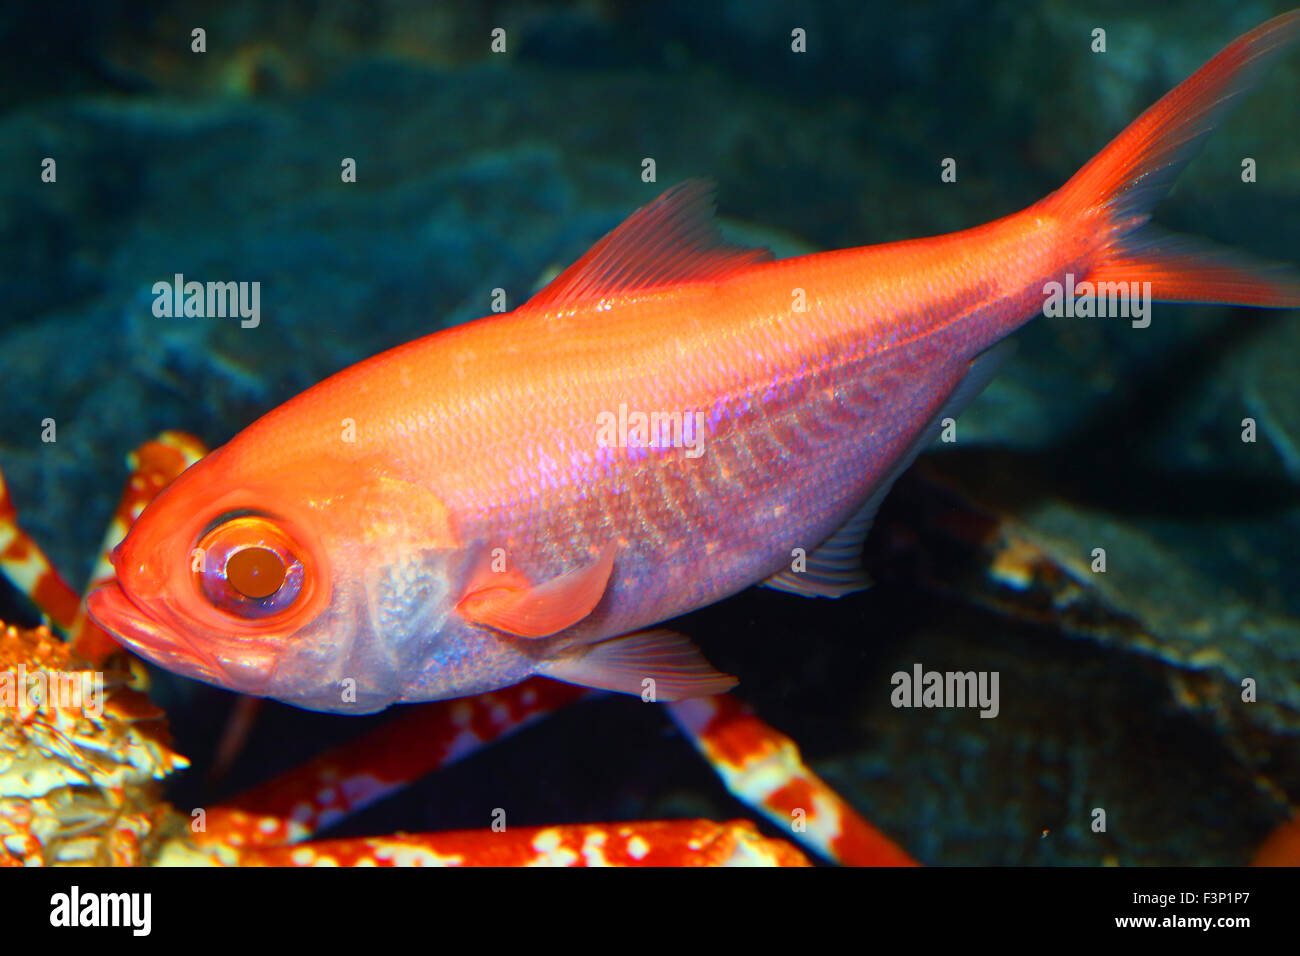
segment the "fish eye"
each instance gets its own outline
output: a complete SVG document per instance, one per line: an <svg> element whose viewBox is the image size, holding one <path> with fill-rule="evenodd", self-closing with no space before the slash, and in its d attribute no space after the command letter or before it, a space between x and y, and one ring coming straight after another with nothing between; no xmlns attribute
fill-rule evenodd
<svg viewBox="0 0 1300 956"><path fill-rule="evenodd" d="M267 548L254 546L235 551L228 557L226 565L226 579L229 585L248 598L263 599L276 593L282 586L286 578L286 570L283 560L277 552Z"/></svg>
<svg viewBox="0 0 1300 956"><path fill-rule="evenodd" d="M198 588L212 605L222 611L244 619L258 619L272 616L292 608L302 592L305 575L303 564L296 555L293 541L270 516L249 512L237 512L224 515L212 522L199 538L192 567Z"/></svg>

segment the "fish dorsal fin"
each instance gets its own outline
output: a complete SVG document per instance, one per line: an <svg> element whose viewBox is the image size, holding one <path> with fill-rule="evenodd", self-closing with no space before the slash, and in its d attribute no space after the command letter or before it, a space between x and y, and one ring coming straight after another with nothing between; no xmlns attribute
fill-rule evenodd
<svg viewBox="0 0 1300 956"><path fill-rule="evenodd" d="M614 292L651 288L677 282L715 280L743 268L773 258L768 250L729 245L723 240L714 216L714 186L708 180L689 180L670 188L649 204L637 210L531 299L527 306L548 306L596 300Z"/></svg>
<svg viewBox="0 0 1300 956"><path fill-rule="evenodd" d="M861 565L862 548L880 506L896 480L939 435L945 418L954 418L981 393L1014 348L1014 343L1005 341L990 348L972 360L966 373L944 401L940 408L890 470L877 484L863 505L838 529L808 556L805 569L798 572L788 568L763 581L762 586L810 597L837 598L866 589L872 583Z"/></svg>

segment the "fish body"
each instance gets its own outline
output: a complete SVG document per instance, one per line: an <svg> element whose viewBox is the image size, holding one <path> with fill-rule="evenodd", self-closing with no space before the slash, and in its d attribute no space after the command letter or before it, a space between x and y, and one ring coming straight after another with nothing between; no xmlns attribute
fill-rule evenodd
<svg viewBox="0 0 1300 956"><path fill-rule="evenodd" d="M709 190L697 182L676 187L639 211L521 308L420 338L349 367L268 413L185 473L145 511L115 557L119 581L93 593L89 612L121 640L165 667L238 690L318 709L355 712L485 691L537 674L662 699L725 691L734 681L712 670L685 640L653 626L760 582L806 595L835 597L866 585L856 558L873 513L894 479L993 374L1001 340L1041 311L1048 286L1069 281L1149 283L1154 299L1300 307L1300 286L1292 275L1153 231L1148 212L1227 105L1266 60L1296 38L1300 17L1293 12L1242 37L1144 114L1060 190L1024 211L961 233L773 261L764 252L726 246L712 223Z"/></svg>

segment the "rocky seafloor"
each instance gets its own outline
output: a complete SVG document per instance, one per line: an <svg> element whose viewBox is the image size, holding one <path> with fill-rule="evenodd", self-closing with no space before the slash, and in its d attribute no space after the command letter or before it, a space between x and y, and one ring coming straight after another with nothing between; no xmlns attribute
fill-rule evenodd
<svg viewBox="0 0 1300 956"><path fill-rule="evenodd" d="M1053 189L1135 115L1229 40L1281 8L1226 0L1193 4L933 3L890 9L859 5L511 4L433 17L416 4L377 3L364 23L289 4L273 15L176 3L151 16L96 16L74 31L80 58L23 76L22 56L0 75L7 111L0 119L0 291L0 463L27 528L74 580L86 575L125 476L125 453L164 428L188 429L214 445L300 389L375 351L487 312L496 287L515 305L634 208L686 176L717 180L720 211L734 235L785 254L946 232L1015 211ZM1295 313L1157 304L1149 329L1114 319L1039 319L1017 335L1018 351L944 445L898 484L866 549L877 588L836 604L753 590L680 621L764 717L799 741L814 768L923 863L1236 864L1293 808L1300 792L1300 317ZM613 696L581 704L345 823L336 833L479 828L500 805L522 824L742 813L661 713ZM1278 63L1209 143L1156 214L1162 223L1285 262L1300 262L1300 144L1293 132L1300 52ZM215 801L369 723L269 706L231 774L213 785L203 775L231 695L159 676L156 689L197 767L172 792L182 805ZM1001 714L890 707L890 675L920 662L932 670L998 670ZM152 285L175 275L261 282L262 323L154 317ZM37 59L46 22L33 13L6 15L7 43ZM208 53L189 54L189 30L206 24ZM507 53L489 53L489 30L507 28ZM790 53L791 28L808 30L808 54ZM40 182L40 161L57 158L57 183ZM958 181L940 182L942 158L957 158ZM356 159L357 182L340 182L342 158ZM1089 50L1094 27L1108 31L1104 55ZM1258 181L1242 183L1242 158L1257 161ZM1107 549L1106 573L1089 568L1096 547ZM641 181L644 158L655 159L657 183ZM57 442L41 442L43 420L57 422ZM1106 832L1091 829L1095 808L1107 810ZM1257 441L1242 442L1244 418L1256 422ZM0 612L26 612L10 594ZM1241 701L1249 677L1259 698Z"/></svg>

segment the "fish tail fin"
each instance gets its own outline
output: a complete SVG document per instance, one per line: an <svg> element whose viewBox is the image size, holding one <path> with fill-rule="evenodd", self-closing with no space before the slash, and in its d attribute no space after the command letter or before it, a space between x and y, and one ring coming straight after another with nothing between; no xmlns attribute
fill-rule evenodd
<svg viewBox="0 0 1300 956"><path fill-rule="evenodd" d="M1104 245L1100 258L1085 279L1092 282L1151 282L1150 295L1154 300L1215 303L1288 308L1300 307L1300 276L1285 265L1259 262L1203 241L1165 233L1148 224L1152 210L1224 115L1254 83L1264 69L1300 37L1300 9L1272 19L1241 36L1137 118L1062 187L1042 202L1045 209L1072 220L1095 221Z"/></svg>

